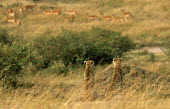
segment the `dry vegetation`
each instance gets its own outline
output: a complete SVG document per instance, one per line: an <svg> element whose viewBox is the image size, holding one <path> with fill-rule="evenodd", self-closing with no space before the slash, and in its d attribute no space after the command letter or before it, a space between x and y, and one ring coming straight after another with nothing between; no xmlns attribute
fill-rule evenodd
<svg viewBox="0 0 170 109"><path fill-rule="evenodd" d="M22 87L18 89L11 92L1 90L1 103L0 101L1 108L6 108L19 109L17 108L26 109L38 109L36 108L48 109L46 108L53 109L57 108L66 109L87 109L85 108L95 109L148 109L152 108L157 109L161 108L166 109L170 108L169 101L170 103L169 94L170 88L168 83L170 78L166 73L170 70L168 66L170 63L168 62L164 63L164 66L158 62L153 63L151 62L139 63L141 66L136 65L137 63L123 62L123 67L130 65L130 72L124 77L124 81L125 85L121 95L116 95L113 99L109 100L109 101L105 99L103 95L105 94L105 89L109 84L110 77L112 73L112 65L106 66L99 66L95 68L96 75L96 81L95 88L98 94L97 100L93 101L89 101L83 102L79 100L82 92L83 76L84 69L81 68L73 71L70 71L68 76L65 77L61 76L58 77L56 74L49 74L41 72L33 76L27 75L21 82L27 84L26 88ZM146 78L143 78L144 75L140 72L143 68ZM162 70L168 68L167 71Z"/></svg>
<svg viewBox="0 0 170 109"><path fill-rule="evenodd" d="M59 76L46 70L39 71L34 74L28 70L26 75L20 82L25 84L19 88L11 91L0 89L0 109L53 109L130 109L170 109L170 66L169 58L168 58L163 51L158 52L150 50L150 48L140 48L126 53L123 65L124 73L126 73L124 80L124 88L121 94L116 96L112 99L108 101L104 98L105 89L109 83L112 71L112 65L95 66L94 70L96 83L94 87L97 90L98 96L97 100L83 102L79 100L82 90L84 66L77 69L68 71L68 76ZM93 26L103 27L104 28L121 32L125 35L127 35L138 44L148 46L152 45L159 46L167 38L169 38L170 32L170 1L166 0L122 0L114 6L109 5L112 0L101 0L101 4L96 0L89 0L89 2L64 3L62 2L38 2L33 12L31 11L21 13L18 11L19 7L17 4L18 2L24 6L29 5L34 5L34 2L23 0L3 0L0 2L3 6L0 10L0 28L7 30L11 34L21 36L22 40L30 42L35 38L41 36L52 36L61 33L64 29L78 31L88 30ZM115 23L111 21L106 21L99 17L101 12L105 16L113 16L123 18L121 9L131 13L133 17L122 23L120 22ZM21 25L11 24L8 23L6 17L6 8L12 8L16 13L16 18L21 20ZM48 16L43 13L43 9L50 10L50 6L56 9L61 9L61 15ZM66 11L77 11L77 16L74 16L73 22L66 22L65 19L70 16L63 13ZM89 21L88 16L98 16L94 19Z"/></svg>

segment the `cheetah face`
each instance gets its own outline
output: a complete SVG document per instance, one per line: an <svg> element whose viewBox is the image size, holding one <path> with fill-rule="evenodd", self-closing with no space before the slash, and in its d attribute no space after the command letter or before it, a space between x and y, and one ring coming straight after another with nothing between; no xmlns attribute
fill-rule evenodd
<svg viewBox="0 0 170 109"><path fill-rule="evenodd" d="M121 64L122 58L113 58L113 62L115 66L118 65L120 65Z"/></svg>
<svg viewBox="0 0 170 109"><path fill-rule="evenodd" d="M90 60L86 61L83 62L86 64L86 67L91 68L94 66L94 61Z"/></svg>

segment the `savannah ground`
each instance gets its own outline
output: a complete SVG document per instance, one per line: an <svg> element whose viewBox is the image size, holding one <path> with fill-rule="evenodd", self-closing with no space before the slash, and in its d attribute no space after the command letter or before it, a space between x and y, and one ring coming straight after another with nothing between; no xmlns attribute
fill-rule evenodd
<svg viewBox="0 0 170 109"><path fill-rule="evenodd" d="M128 66L130 69L130 73L125 78L125 84L130 87L127 87L123 90L122 95L117 95L111 100L107 101L104 97L100 97L96 100L83 102L77 100L81 94L83 79L84 66L83 64L78 68L68 70L66 76L58 75L57 64L50 68L36 71L27 70L25 71L26 75L19 81L25 85L12 91L1 89L0 94L0 108L15 109L35 109L39 108L46 109L88 109L86 108L95 109L170 109L170 66L169 56L167 53L164 45L170 36L170 1L166 0L99 0L91 0L87 1L79 0L71 2L66 0L62 1L53 0L48 2L42 1L36 2L38 6L36 7L34 11L24 12L22 14L18 12L19 4L25 5L34 4L34 1L18 0L1 0L0 4L4 5L0 10L0 29L6 30L10 35L14 36L17 41L27 43L31 43L38 37L45 36L52 37L66 30L68 30L80 32L85 30L89 30L93 27L101 27L105 29L121 32L124 35L126 35L136 43L136 48L126 53L123 57L125 58L122 64L123 68ZM107 65L96 65L94 70L96 74L96 83L95 87L98 93L102 95L104 93L103 89L108 81L98 81L104 76L108 76L108 80L112 69L112 65L105 64ZM92 21L88 21L87 16L90 15L95 15L100 16L100 12L107 16L115 15L117 17L123 17L120 9L125 9L125 11L132 12L133 18L123 23L116 23L109 21L105 21L100 17L96 20ZM21 19L21 26L14 24L8 24L6 20L6 8L11 8L15 10L16 14L16 19ZM69 23L64 21L64 18L68 16L63 13L67 10L77 11L78 15L74 17L74 21ZM43 14L43 9L48 10L51 8L63 10L62 11L60 16L49 16ZM143 71L146 75L146 78L142 78Z"/></svg>

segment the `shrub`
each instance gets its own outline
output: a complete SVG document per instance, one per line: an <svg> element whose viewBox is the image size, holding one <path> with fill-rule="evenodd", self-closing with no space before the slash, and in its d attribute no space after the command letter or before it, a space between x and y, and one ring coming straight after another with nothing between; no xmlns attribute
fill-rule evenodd
<svg viewBox="0 0 170 109"><path fill-rule="evenodd" d="M9 36L7 32L4 30L0 30L0 43L6 44L10 44L12 41Z"/></svg>
<svg viewBox="0 0 170 109"><path fill-rule="evenodd" d="M33 49L32 49L33 47L29 44L22 45L17 43L13 43L10 45L0 44L0 76L0 85L5 88L17 87L17 78L21 76L22 76L21 70L28 65L29 61L34 60Z"/></svg>
<svg viewBox="0 0 170 109"><path fill-rule="evenodd" d="M44 71L48 73L54 73L60 75L62 74L64 76L67 74L68 68L66 68L66 66L60 61L56 61L58 62L54 61L53 65L52 65L46 69L42 71Z"/></svg>
<svg viewBox="0 0 170 109"><path fill-rule="evenodd" d="M94 60L96 64L102 64L109 63L111 62L113 57L122 57L124 53L133 48L134 44L127 36L122 36L122 34L118 32L111 31L99 28L93 28L92 30L81 32L76 32L64 31L60 34L54 37L42 37L35 40L35 46L38 50L45 60L52 61L62 60L63 62L66 66L71 65L80 65L84 60L88 60L89 59Z"/></svg>

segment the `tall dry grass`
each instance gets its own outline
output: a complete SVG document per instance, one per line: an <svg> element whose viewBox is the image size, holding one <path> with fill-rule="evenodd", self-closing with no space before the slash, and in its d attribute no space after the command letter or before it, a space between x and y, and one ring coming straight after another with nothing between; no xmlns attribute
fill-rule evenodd
<svg viewBox="0 0 170 109"><path fill-rule="evenodd" d="M1 89L1 93L0 94L1 98L0 107L2 108L19 109L17 108L26 109L35 109L39 108L46 109L84 109L88 108L93 109L148 109L152 108L155 109L163 108L162 109L170 109L170 103L169 105L170 99L170 90L169 81L170 77L168 68L169 62L164 62L160 64L159 62L149 62L141 63L143 62L133 63L130 61L123 61L123 69L130 68L129 74L127 70L123 70L126 74L124 77L124 83L122 93L117 94L109 101L104 97L105 89L108 85L112 72L112 65L102 66L95 66L95 72L96 81L95 88L98 94L97 100L93 101L87 101L83 102L79 99L81 95L83 82L83 75L84 69L83 67L78 69L69 71L67 76L59 76L56 74L52 74L41 71L39 73L32 75L28 73L21 81L21 83L24 83L23 86L15 90L10 91ZM162 66L164 65L166 65L164 69L167 69L163 71ZM143 78L143 73L145 73L145 78ZM107 78L106 80L102 78Z"/></svg>

